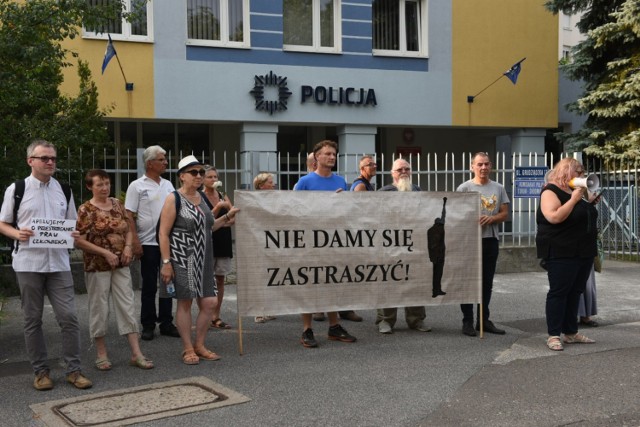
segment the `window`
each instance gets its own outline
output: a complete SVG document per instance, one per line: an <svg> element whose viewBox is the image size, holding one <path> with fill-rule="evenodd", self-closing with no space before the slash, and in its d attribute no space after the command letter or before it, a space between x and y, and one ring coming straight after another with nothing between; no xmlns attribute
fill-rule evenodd
<svg viewBox="0 0 640 427"><path fill-rule="evenodd" d="M340 13L340 0L283 0L283 29L284 49L289 50L323 52L339 52L341 48Z"/></svg>
<svg viewBox="0 0 640 427"><path fill-rule="evenodd" d="M374 0L373 5L373 53L381 55L402 56L427 56L427 38L426 0Z"/></svg>
<svg viewBox="0 0 640 427"><path fill-rule="evenodd" d="M249 26L249 0L187 0L187 18L188 44L197 45L235 47L250 47Z"/></svg>
<svg viewBox="0 0 640 427"><path fill-rule="evenodd" d="M571 30L571 15L563 14L562 15L562 19L563 29L566 30Z"/></svg>
<svg viewBox="0 0 640 427"><path fill-rule="evenodd" d="M107 38L107 34L111 35L112 39L117 40L148 41L152 41L151 16L151 0L122 0L124 7L124 13L121 13L119 18L110 21L102 25L93 28L85 26L84 31L84 37L95 38ZM90 6L110 6L121 2L121 0L87 0Z"/></svg>

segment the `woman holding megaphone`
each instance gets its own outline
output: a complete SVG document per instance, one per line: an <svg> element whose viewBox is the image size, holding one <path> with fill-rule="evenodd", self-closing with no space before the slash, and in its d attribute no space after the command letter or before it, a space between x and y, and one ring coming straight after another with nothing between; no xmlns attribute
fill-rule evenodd
<svg viewBox="0 0 640 427"><path fill-rule="evenodd" d="M584 343L594 343L595 341L578 332L578 323L577 318L579 299L585 288L597 251L597 211L593 204L599 200L595 192L597 187L589 177L584 178L584 169L581 163L572 158L565 158L559 162L548 175L548 183L542 189L539 206L536 217L538 228L536 239L537 253L548 273L549 289L546 300L546 315L548 334L547 345L549 349L556 351L563 350L563 344ZM587 191L587 201L583 197L589 185L594 192Z"/></svg>

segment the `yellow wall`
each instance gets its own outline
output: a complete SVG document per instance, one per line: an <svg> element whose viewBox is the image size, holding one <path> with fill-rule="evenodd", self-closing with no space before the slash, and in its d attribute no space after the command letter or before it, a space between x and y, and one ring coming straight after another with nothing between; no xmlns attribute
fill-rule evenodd
<svg viewBox="0 0 640 427"><path fill-rule="evenodd" d="M545 9L541 0L453 0L452 81L452 111L453 125L468 126L489 126L553 128L557 126L558 108L558 62L557 58L558 32L558 18ZM515 63L524 57L528 58L522 64L522 70L515 86L505 76L477 97L472 105L467 103L467 95L475 95L499 77Z"/></svg>
<svg viewBox="0 0 640 427"><path fill-rule="evenodd" d="M112 58L103 76L101 69L107 42L103 40L91 40L78 37L73 40L68 40L64 46L79 54L79 58L88 62L91 71L92 77L98 88L100 107L112 107L108 116L114 118L154 118L154 97L153 44L149 43L114 41L114 45L128 82L134 82L134 90L130 92L125 91L125 82L116 57ZM67 58L75 65L64 70L65 81L61 88L64 93L76 94L78 89L77 59L73 58Z"/></svg>

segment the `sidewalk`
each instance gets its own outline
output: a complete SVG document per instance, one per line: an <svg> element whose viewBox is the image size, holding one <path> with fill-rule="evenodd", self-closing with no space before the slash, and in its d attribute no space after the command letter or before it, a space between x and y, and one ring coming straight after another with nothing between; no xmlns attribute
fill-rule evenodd
<svg viewBox="0 0 640 427"><path fill-rule="evenodd" d="M326 340L327 323L313 322L320 348L306 349L298 342L302 327L299 316L282 316L265 324L255 324L251 318L243 318L244 355L239 356L237 330L210 330L208 344L224 358L218 362L189 366L181 364L179 340L160 336L150 342L142 342L143 352L154 360L157 369L142 371L127 366L128 353L124 338L117 337L113 320L107 341L114 370L100 373L92 367L95 351L88 344L86 295L77 296L82 329L84 372L95 382L89 391L78 391L63 382L63 371L55 360L52 375L57 387L50 392L37 392L30 387L33 377L24 352L19 298L7 299L0 328L0 360L9 359L0 366L0 419L5 426L25 426L33 422L30 404L202 375L252 399L247 403L140 424L151 426L212 426L304 426L325 425L348 426L545 426L572 425L589 426L640 425L640 414L638 361L640 357L640 264L607 261L604 273L596 275L601 327L583 331L598 342L593 345L568 345L564 352L550 352L545 345L544 301L548 283L544 272L496 275L491 318L508 331L504 336L487 335L482 339L461 335L461 314L458 306L427 307L427 324L433 327L431 334L407 330L401 314L394 335L379 335L374 324L375 310L359 311L365 319L363 323L342 322L347 330L359 338L355 345ZM49 306L44 321L51 359L60 358L59 331ZM236 286L227 286L222 318L237 327L235 302Z"/></svg>

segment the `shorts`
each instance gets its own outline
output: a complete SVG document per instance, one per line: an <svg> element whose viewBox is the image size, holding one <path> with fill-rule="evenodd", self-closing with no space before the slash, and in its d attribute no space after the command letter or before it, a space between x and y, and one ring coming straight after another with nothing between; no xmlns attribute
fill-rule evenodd
<svg viewBox="0 0 640 427"><path fill-rule="evenodd" d="M220 258L214 257L214 274L217 276L224 276L228 275L231 271L232 267L232 258L228 257L222 257Z"/></svg>

